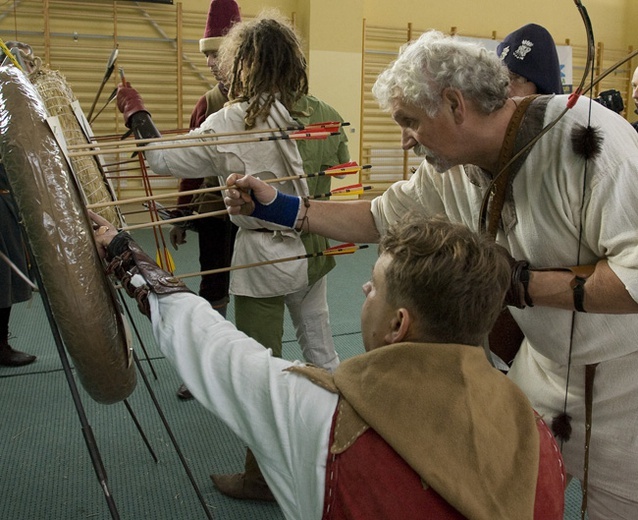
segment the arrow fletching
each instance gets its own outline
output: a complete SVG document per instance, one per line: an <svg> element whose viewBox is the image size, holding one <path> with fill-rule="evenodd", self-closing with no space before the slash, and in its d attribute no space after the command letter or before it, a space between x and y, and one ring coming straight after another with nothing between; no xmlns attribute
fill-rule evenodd
<svg viewBox="0 0 638 520"><path fill-rule="evenodd" d="M342 123L338 121L329 121L327 122L313 123L305 126L303 130L310 131L315 131L336 132L340 131L341 126L346 126L350 123Z"/></svg>
<svg viewBox="0 0 638 520"><path fill-rule="evenodd" d="M368 247L367 245L356 245L353 243L346 243L338 245L326 249L323 253L324 256L334 256L338 255L351 254L360 249Z"/></svg>
<svg viewBox="0 0 638 520"><path fill-rule="evenodd" d="M288 135L289 139L325 139L328 137L339 134L339 132L331 132L324 130L309 130L304 129L292 133Z"/></svg>
<svg viewBox="0 0 638 520"><path fill-rule="evenodd" d="M330 121L326 122L322 122L305 125L303 129L298 130L289 134L289 138L294 139L324 139L330 136L339 134L341 126L349 124L350 123L342 123L338 121Z"/></svg>
<svg viewBox="0 0 638 520"><path fill-rule="evenodd" d="M165 247L162 252L158 247L156 254L156 263L163 269L172 273L175 271L175 266L174 261L169 251Z"/></svg>
<svg viewBox="0 0 638 520"><path fill-rule="evenodd" d="M361 183L355 184L335 189L331 191L331 195L353 195L362 194L366 189L370 189L370 186L364 187Z"/></svg>
<svg viewBox="0 0 638 520"><path fill-rule="evenodd" d="M351 161L346 163L345 163L331 167L323 172L324 175L346 175L356 173L364 169L368 169L372 166L370 165L359 166L356 161Z"/></svg>

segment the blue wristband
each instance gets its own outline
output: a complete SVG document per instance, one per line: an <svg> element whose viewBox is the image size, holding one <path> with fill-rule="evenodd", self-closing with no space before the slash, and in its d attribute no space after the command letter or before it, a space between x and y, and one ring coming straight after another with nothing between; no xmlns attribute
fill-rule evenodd
<svg viewBox="0 0 638 520"><path fill-rule="evenodd" d="M278 191L277 195L273 201L267 205L265 205L256 200L253 193L252 197L255 204L255 208L251 216L257 218L291 228L295 227L297 217L301 203L301 198L297 196L288 195Z"/></svg>

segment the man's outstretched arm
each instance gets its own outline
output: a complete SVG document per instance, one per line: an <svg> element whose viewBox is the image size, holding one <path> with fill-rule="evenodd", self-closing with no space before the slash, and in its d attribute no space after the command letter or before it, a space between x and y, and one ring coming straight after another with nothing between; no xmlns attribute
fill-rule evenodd
<svg viewBox="0 0 638 520"><path fill-rule="evenodd" d="M339 241L361 243L377 243L380 237L371 212L371 201L363 200L338 202L328 201L303 200L299 197L282 194L270 185L252 176L244 176L233 174L227 178L227 185L234 187L226 191L225 202L231 215L247 215L317 234Z"/></svg>

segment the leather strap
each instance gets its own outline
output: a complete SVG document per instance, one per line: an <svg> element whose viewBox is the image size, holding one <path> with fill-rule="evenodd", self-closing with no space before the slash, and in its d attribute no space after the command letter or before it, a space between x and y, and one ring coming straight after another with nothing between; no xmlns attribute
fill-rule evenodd
<svg viewBox="0 0 638 520"><path fill-rule="evenodd" d="M585 293L584 286L587 279L579 276L575 276L573 280L571 281L570 286L573 292L573 299L574 307L577 312L587 312L584 307L584 297Z"/></svg>
<svg viewBox="0 0 638 520"><path fill-rule="evenodd" d="M575 277L570 284L573 292L573 299L575 310L579 312L587 312L584 307L585 290L584 286L587 279L593 272L595 268L595 265L581 265L571 267L570 270L574 273Z"/></svg>
<svg viewBox="0 0 638 520"><path fill-rule="evenodd" d="M507 191L510 181L510 176L512 169L511 163L504 169L512 157L518 131L526 111L532 101L539 96L533 95L522 99L511 118L506 131L499 157L497 168L497 173L490 191L492 195L489 207L489 213L486 218L485 214L490 193L486 193L484 203L481 209L481 221L484 225L487 219L487 231L492 238L496 237L499 222Z"/></svg>
<svg viewBox="0 0 638 520"><path fill-rule="evenodd" d="M593 398L593 389L596 370L598 363L585 366L585 435L584 458L584 471L582 487L581 518L585 519L585 512L587 508L587 499L589 468L589 458L592 420Z"/></svg>
<svg viewBox="0 0 638 520"><path fill-rule="evenodd" d="M533 271L567 271L573 273L574 277L570 282L570 287L573 292L573 299L574 307L577 312L587 312L584 307L585 283L594 271L596 266L591 264L582 265L567 267L558 267L538 268Z"/></svg>

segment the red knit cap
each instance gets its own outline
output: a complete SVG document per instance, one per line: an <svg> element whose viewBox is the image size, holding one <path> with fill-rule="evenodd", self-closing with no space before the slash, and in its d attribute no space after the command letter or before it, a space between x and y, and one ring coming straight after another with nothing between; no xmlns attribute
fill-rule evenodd
<svg viewBox="0 0 638 520"><path fill-rule="evenodd" d="M241 17L238 5L235 0L211 0L204 36L200 41L200 51L204 53L218 50L222 40L222 37L226 34L233 24L241 21Z"/></svg>

